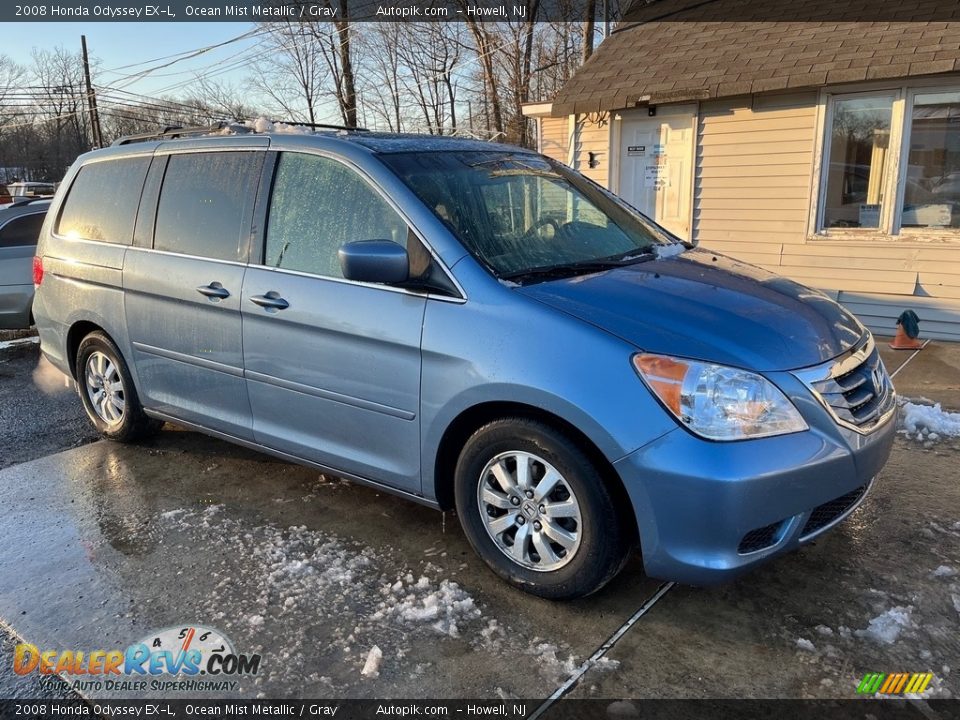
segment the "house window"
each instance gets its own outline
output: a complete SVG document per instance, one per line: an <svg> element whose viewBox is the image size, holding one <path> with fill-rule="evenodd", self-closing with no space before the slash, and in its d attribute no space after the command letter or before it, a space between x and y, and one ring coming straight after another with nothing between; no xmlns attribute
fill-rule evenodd
<svg viewBox="0 0 960 720"><path fill-rule="evenodd" d="M879 228L883 204L885 203L884 190L889 159L891 121L894 96L843 97L834 101L829 139L829 165L826 170L823 224L825 228Z"/></svg>
<svg viewBox="0 0 960 720"><path fill-rule="evenodd" d="M917 87L904 87L873 92L828 96L817 230L826 235L865 232L869 234L906 235L921 233L953 233L960 230L960 90L923 86L919 82Z"/></svg>
<svg viewBox="0 0 960 720"><path fill-rule="evenodd" d="M901 228L960 228L960 92L934 92L915 95L909 120L909 141L901 218Z"/></svg>

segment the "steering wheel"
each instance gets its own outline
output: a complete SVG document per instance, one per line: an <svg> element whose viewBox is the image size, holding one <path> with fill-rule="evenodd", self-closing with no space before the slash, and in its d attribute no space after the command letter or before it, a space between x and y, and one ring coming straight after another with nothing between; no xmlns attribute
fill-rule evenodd
<svg viewBox="0 0 960 720"><path fill-rule="evenodd" d="M540 236L540 230L548 225L553 227L555 236L559 233L560 227L555 219L549 217L538 220L523 234L522 239L526 240L535 237Z"/></svg>

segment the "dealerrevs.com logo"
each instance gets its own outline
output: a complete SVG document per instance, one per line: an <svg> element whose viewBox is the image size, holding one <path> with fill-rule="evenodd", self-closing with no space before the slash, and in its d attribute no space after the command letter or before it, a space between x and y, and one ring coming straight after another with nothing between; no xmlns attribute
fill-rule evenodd
<svg viewBox="0 0 960 720"><path fill-rule="evenodd" d="M42 649L29 643L18 644L14 651L13 667L15 674L22 675L36 672L43 675L58 674L71 681L74 688L80 691L202 691L231 691L237 688L236 676L256 675L260 668L261 655L237 653L231 641L218 630L198 625L185 625L165 629L147 636L123 650L117 649L72 650Z"/></svg>

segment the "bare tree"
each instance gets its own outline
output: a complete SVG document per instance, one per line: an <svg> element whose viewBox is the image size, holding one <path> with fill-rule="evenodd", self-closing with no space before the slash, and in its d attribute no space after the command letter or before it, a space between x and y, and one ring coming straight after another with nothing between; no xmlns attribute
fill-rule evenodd
<svg viewBox="0 0 960 720"><path fill-rule="evenodd" d="M267 42L273 51L268 62L257 64L254 71L254 85L263 96L271 101L288 119L317 123L317 112L319 99L322 93L322 71L323 58L320 46L311 32L299 23L282 22L263 24L269 30Z"/></svg>

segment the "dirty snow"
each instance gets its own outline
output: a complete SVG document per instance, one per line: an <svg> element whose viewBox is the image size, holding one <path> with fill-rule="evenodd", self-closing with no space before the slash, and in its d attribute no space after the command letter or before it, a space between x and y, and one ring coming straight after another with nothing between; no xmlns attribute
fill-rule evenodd
<svg viewBox="0 0 960 720"><path fill-rule="evenodd" d="M375 678L379 676L379 672L383 657L383 651L375 644L370 650L366 658L366 660L361 672L362 676Z"/></svg>
<svg viewBox="0 0 960 720"><path fill-rule="evenodd" d="M371 617L375 621L394 619L406 625L425 624L439 634L455 638L460 636L460 622L480 617L481 613L470 596L455 583L444 579L437 588L425 575L414 581L413 575L409 573L381 589L384 599Z"/></svg>
<svg viewBox="0 0 960 720"><path fill-rule="evenodd" d="M796 640L796 644L799 649L809 652L816 652L816 649L814 645L810 640L803 638L799 638Z"/></svg>
<svg viewBox="0 0 960 720"><path fill-rule="evenodd" d="M472 596L455 581L443 576L446 571L425 558L416 569L401 569L390 550L376 550L322 531L300 526L284 527L237 518L222 504L201 509L178 509L158 513L157 527L173 556L199 546L209 547L217 562L193 580L199 585L180 610L220 628L238 644L264 656L263 671L242 694L283 687L294 667L302 669L304 682L329 686L330 692L342 692L363 677L368 681L384 673L414 676L436 672L435 655L419 655L422 648L438 642L466 642L474 652L528 658L545 688L566 680L583 662L566 645L524 632L524 625L511 625L485 615ZM322 659L330 669L323 678L311 666ZM596 664L599 670L609 670L617 665L613 660Z"/></svg>
<svg viewBox="0 0 960 720"><path fill-rule="evenodd" d="M0 350L4 350L10 348L30 344L39 344L40 340L39 337L27 337L29 338L24 338L5 341L0 341Z"/></svg>
<svg viewBox="0 0 960 720"><path fill-rule="evenodd" d="M881 644L893 644L898 638L902 630L913 626L911 618L914 606L896 606L876 617L871 619L867 628L855 631L857 637L865 638Z"/></svg>
<svg viewBox="0 0 960 720"><path fill-rule="evenodd" d="M936 442L943 437L960 437L960 413L954 413L943 410L939 402L933 405L919 404L908 401L902 405L901 414L901 420L902 432L906 434L908 438L912 438L922 442Z"/></svg>
<svg viewBox="0 0 960 720"><path fill-rule="evenodd" d="M936 577L951 577L957 574L957 571L953 568L949 566L945 565L940 565L934 570L932 574Z"/></svg>

